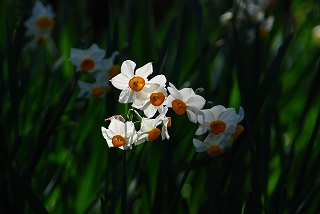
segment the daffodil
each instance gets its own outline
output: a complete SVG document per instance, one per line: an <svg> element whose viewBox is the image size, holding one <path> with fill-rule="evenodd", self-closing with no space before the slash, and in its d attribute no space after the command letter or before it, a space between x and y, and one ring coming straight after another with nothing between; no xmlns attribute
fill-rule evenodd
<svg viewBox="0 0 320 214"><path fill-rule="evenodd" d="M201 96L194 93L193 89L189 88L184 88L180 90L177 89L173 84L169 83L168 92L169 90L170 94L167 99L168 107L170 107L174 110L176 114L181 115L185 113L186 112L188 117L191 122L196 123L197 123L197 119L198 111L204 107L205 103L205 99Z"/></svg>
<svg viewBox="0 0 320 214"><path fill-rule="evenodd" d="M207 151L207 153L211 156L215 156L220 155L223 151L223 150L229 143L231 135L221 135L209 134L205 139L203 142L199 140L194 138L193 141L193 143L196 148L196 152L202 152Z"/></svg>
<svg viewBox="0 0 320 214"><path fill-rule="evenodd" d="M110 80L113 86L123 91L119 95L119 103L133 103L132 106L138 108L142 107L142 106L148 98L148 94L156 90L160 86L159 83L147 79L150 74L152 74L153 70L152 63L148 63L134 71L136 65L132 60L127 60L122 63L121 68L121 72Z"/></svg>
<svg viewBox="0 0 320 214"><path fill-rule="evenodd" d="M124 150L131 149L133 144L136 140L136 132L134 124L130 121L124 122L120 120L112 118L107 130L105 127L101 127L102 134L106 141L109 147L117 147L120 149Z"/></svg>
<svg viewBox="0 0 320 214"><path fill-rule="evenodd" d="M167 107L162 107L159 114L156 118L152 119L150 118L146 118L142 117L141 120L141 125L140 129L137 133L138 139L136 143L136 145L143 143L145 140L150 141L152 141L156 139L161 135L162 140L167 139L165 138L169 139L169 135L167 129L168 125L172 125L169 123L169 119L166 117ZM162 126L162 129L160 130L159 126Z"/></svg>
<svg viewBox="0 0 320 214"><path fill-rule="evenodd" d="M23 49L25 50L38 48L43 47L48 43L52 43L53 44L50 37L45 35L35 35L32 40L25 45Z"/></svg>
<svg viewBox="0 0 320 214"><path fill-rule="evenodd" d="M210 109L206 109L199 111L198 120L200 124L200 125L195 134L197 135L201 135L205 133L209 130L214 134L218 135L222 133L229 134L233 134L236 130L235 120L236 121L238 121L240 117L236 112L234 108L225 108L225 107L221 105L216 105L218 106L215 106Z"/></svg>
<svg viewBox="0 0 320 214"><path fill-rule="evenodd" d="M32 15L29 19L25 21L24 25L27 29L25 33L26 36L31 36L40 37L38 36L44 37L48 37L52 30L55 25L55 21L54 19L55 15L52 10L52 8L50 5L44 6L42 2L37 0L32 10Z"/></svg>
<svg viewBox="0 0 320 214"><path fill-rule="evenodd" d="M78 71L89 72L93 72L101 68L101 65L102 61L106 54L104 50L99 48L97 44L92 44L89 49L84 50L75 48L71 48L70 55L71 60L74 65L76 66L76 70Z"/></svg>
<svg viewBox="0 0 320 214"><path fill-rule="evenodd" d="M165 87L166 79L164 75L157 75L157 76L153 78L149 81L154 82L155 82L159 84L159 86L157 89L150 93L147 93L146 99L142 107L138 106L132 106L143 110L144 114L149 118L153 117L157 111L158 110L163 106L167 104L167 99L166 101L167 95L167 91Z"/></svg>

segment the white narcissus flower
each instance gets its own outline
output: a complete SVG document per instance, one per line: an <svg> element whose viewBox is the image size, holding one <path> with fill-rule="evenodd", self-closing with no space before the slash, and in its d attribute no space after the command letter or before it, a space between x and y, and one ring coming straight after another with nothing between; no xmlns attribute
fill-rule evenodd
<svg viewBox="0 0 320 214"><path fill-rule="evenodd" d="M161 130L157 127L160 125L164 123L168 124L168 120L166 116L165 115L166 111L165 110L161 110L161 113L154 119L146 118L142 118L141 121L141 127L139 131L137 132L138 138L136 145L143 143L145 140L150 141L152 141L158 138L162 132L162 131L166 132L161 135L162 136L162 140L168 136L167 140L169 137L166 128L165 128Z"/></svg>
<svg viewBox="0 0 320 214"><path fill-rule="evenodd" d="M216 105L218 106L215 106L210 109L206 109L199 111L198 120L200 124L200 125L195 134L197 135L201 135L205 133L210 129L212 133L217 135L223 133L231 134L235 132L236 128L235 124L235 120L236 122L240 116L236 113L234 108L225 108L225 107L221 105Z"/></svg>
<svg viewBox="0 0 320 214"><path fill-rule="evenodd" d="M25 33L26 36L33 36L40 37L38 36L48 37L52 30L55 25L55 21L54 19L55 15L52 10L52 8L50 5L44 6L42 2L38 1L37 0L32 10L32 15L29 19L25 21L24 25L27 29Z"/></svg>
<svg viewBox="0 0 320 214"><path fill-rule="evenodd" d="M104 138L105 138L109 147L117 147L120 149L124 150L131 149L133 144L136 140L136 132L134 124L131 121L123 122L121 120L115 119L113 119L112 118L107 130L105 127L101 127L102 134Z"/></svg>
<svg viewBox="0 0 320 214"><path fill-rule="evenodd" d="M194 138L193 141L193 143L196 148L196 152L202 152L207 151L207 153L211 156L216 156L222 153L222 151L228 144L230 140L231 136L232 135L227 135L223 134L221 135L209 134L203 142L199 140Z"/></svg>
<svg viewBox="0 0 320 214"><path fill-rule="evenodd" d="M26 50L30 49L34 49L38 47L42 47L46 45L48 42L53 44L52 40L51 42L51 37L42 35L40 35L36 36L38 35L34 36L32 40L25 45L23 49Z"/></svg>
<svg viewBox="0 0 320 214"><path fill-rule="evenodd" d="M147 99L149 99L148 94L156 90L161 85L146 78L153 72L152 63L148 63L134 71L136 65L132 60L127 60L122 63L121 68L121 73L120 73L111 79L112 85L122 91L119 97L119 103L132 103L132 106L136 108L141 108Z"/></svg>
<svg viewBox="0 0 320 214"><path fill-rule="evenodd" d="M262 38L266 37L266 36L271 29L272 29L274 21L274 18L275 17L271 16L267 18L260 24L259 29L259 37Z"/></svg>
<svg viewBox="0 0 320 214"><path fill-rule="evenodd" d="M71 48L70 55L71 60L74 65L76 66L76 70L79 71L89 72L93 72L101 68L101 64L102 60L105 56L106 52L102 49L99 49L98 45L96 44L92 44L89 49L84 50L75 48Z"/></svg>
<svg viewBox="0 0 320 214"><path fill-rule="evenodd" d="M197 123L197 119L198 111L204 107L205 103L205 99L201 96L194 93L193 89L189 88L184 88L180 90L176 89L176 88L173 84L169 83L168 92L169 90L170 94L167 99L167 103L168 107L170 107L174 110L176 114L181 115L187 112L187 115L190 121L194 123Z"/></svg>
<svg viewBox="0 0 320 214"><path fill-rule="evenodd" d="M165 87L166 79L164 75L158 75L156 76L149 81L154 82L155 82L159 84L159 86L156 90L151 93L148 93L148 99L144 102L143 106L139 108L139 109L143 110L145 115L149 118L153 117L157 111L165 105L167 104L167 99L166 101L167 95L167 91Z"/></svg>

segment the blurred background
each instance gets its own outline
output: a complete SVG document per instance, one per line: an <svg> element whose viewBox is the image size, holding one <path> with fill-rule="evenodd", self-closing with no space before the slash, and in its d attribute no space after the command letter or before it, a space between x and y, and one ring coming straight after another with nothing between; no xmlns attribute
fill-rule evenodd
<svg viewBox="0 0 320 214"><path fill-rule="evenodd" d="M227 0L223 1L205 0L134 0L130 1L70 0L40 1L45 5L51 5L54 13L55 25L46 44L30 48L31 37L25 36L25 21L31 17L35 0L3 0L0 4L0 91L1 132L0 155L0 213L254 213L320 213L319 171L320 155L319 145L320 75L319 65L320 49L320 6L318 0ZM114 115L125 115L127 106L118 102L119 90L112 87L103 98L79 98L77 80L93 82L93 75L77 72L70 59L70 48L88 49L94 43L106 51L106 59L115 51L120 51L113 63L120 65L127 59L134 61L139 68L149 62L153 63L153 75L162 74L177 87L204 88L201 94L207 101L205 109L217 104L238 109L241 105L245 111L245 117L241 123L246 129L237 139L231 142L221 155L211 158L206 152L195 155L195 148L192 143L198 125L190 122L186 115L178 116L170 108L167 114L172 118L172 125L169 129L170 140L148 142L126 151L108 147L101 133L101 126L107 127L109 123L103 120Z"/></svg>

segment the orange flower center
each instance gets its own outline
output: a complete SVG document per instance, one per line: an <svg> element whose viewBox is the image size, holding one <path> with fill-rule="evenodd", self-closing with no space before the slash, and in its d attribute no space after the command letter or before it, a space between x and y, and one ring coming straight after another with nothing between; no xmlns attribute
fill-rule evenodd
<svg viewBox="0 0 320 214"><path fill-rule="evenodd" d="M167 127L171 127L171 121L172 123L171 117L167 117L168 119Z"/></svg>
<svg viewBox="0 0 320 214"><path fill-rule="evenodd" d="M238 125L236 128L236 130L232 135L234 139L237 139L240 134L244 131L244 127L242 125Z"/></svg>
<svg viewBox="0 0 320 214"><path fill-rule="evenodd" d="M156 128L154 128L149 132L148 137L148 141L152 141L156 139L158 136L159 138L160 133L161 133L160 129Z"/></svg>
<svg viewBox="0 0 320 214"><path fill-rule="evenodd" d="M110 68L108 72L109 76L110 79L117 75L118 74L120 70L120 66L116 64L117 65L114 65Z"/></svg>
<svg viewBox="0 0 320 214"><path fill-rule="evenodd" d="M259 30L259 36L261 39L266 37L267 33L268 35L268 30L263 28Z"/></svg>
<svg viewBox="0 0 320 214"><path fill-rule="evenodd" d="M142 90L145 84L145 80L141 77L138 76L134 77L131 79L130 78L129 85L129 86L132 90L137 92Z"/></svg>
<svg viewBox="0 0 320 214"><path fill-rule="evenodd" d="M40 47L45 45L45 44L47 40L45 38L41 37L40 37L36 39L36 45Z"/></svg>
<svg viewBox="0 0 320 214"><path fill-rule="evenodd" d="M161 92L154 92L156 93L152 93L150 96L150 102L155 106L159 106L164 102L165 98L165 94Z"/></svg>
<svg viewBox="0 0 320 214"><path fill-rule="evenodd" d="M176 114L180 115L184 114L187 108L186 103L179 99L175 99L177 100L173 100L172 103L172 107Z"/></svg>
<svg viewBox="0 0 320 214"><path fill-rule="evenodd" d="M210 126L211 132L217 135L224 132L226 128L226 124L223 121L219 120L215 120L217 121L212 121L210 124Z"/></svg>
<svg viewBox="0 0 320 214"><path fill-rule="evenodd" d="M55 20L51 19L47 16L42 16L44 17L40 17L37 21L37 23L36 23L39 29L44 29L48 27L53 27L55 24Z"/></svg>
<svg viewBox="0 0 320 214"><path fill-rule="evenodd" d="M123 146L126 142L125 138L120 135L115 135L112 139L112 143L115 147L119 147Z"/></svg>
<svg viewBox="0 0 320 214"><path fill-rule="evenodd" d="M91 95L93 97L97 97L101 96L104 92L104 89L100 87L98 87L93 89L92 88Z"/></svg>
<svg viewBox="0 0 320 214"><path fill-rule="evenodd" d="M216 156L222 153L222 149L218 146L214 145L210 147L207 151L207 153L211 156Z"/></svg>
<svg viewBox="0 0 320 214"><path fill-rule="evenodd" d="M95 61L90 58L86 58L81 62L80 66L81 70L86 72L89 71L94 68L95 64Z"/></svg>

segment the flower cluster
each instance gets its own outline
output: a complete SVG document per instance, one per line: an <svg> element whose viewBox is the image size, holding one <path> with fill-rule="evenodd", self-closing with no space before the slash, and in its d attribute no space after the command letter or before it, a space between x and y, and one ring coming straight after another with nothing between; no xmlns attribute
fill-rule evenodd
<svg viewBox="0 0 320 214"><path fill-rule="evenodd" d="M235 139L243 132L244 128L243 126L237 124L243 119L244 115L244 111L242 107L240 107L239 114L237 114L234 108L226 108L220 105L216 105L210 109L205 109L200 111L198 115L198 121L200 125L195 134L200 135L204 134L208 132L208 134L203 143L197 139L193 139L193 143L199 153L200 152L207 151L210 156L215 156L221 154L223 149L227 146L230 141L231 136Z"/></svg>
<svg viewBox="0 0 320 214"><path fill-rule="evenodd" d="M238 25L244 21L248 21L252 23L253 27L249 28L246 32L247 36L247 43L250 44L258 38L262 39L266 37L272 28L274 22L274 18L272 15L266 16L267 12L276 1L277 0L259 0L255 1L251 0L237 0L236 2L239 9L235 12L236 16L234 16L234 11L231 9L220 16L220 21L222 25L228 24L231 20L231 19L235 18L235 23Z"/></svg>
<svg viewBox="0 0 320 214"><path fill-rule="evenodd" d="M23 23L26 28L25 36L29 36L33 38L31 42L26 45L26 48L32 48L44 46L47 42L51 35L52 30L55 25L55 21L54 19L55 15L50 5L44 6L42 2L38 1L37 0L32 10L32 16Z"/></svg>
<svg viewBox="0 0 320 214"><path fill-rule="evenodd" d="M94 78L96 82L90 83L82 81L77 81L80 88L80 91L77 96L79 98L84 96L85 98L98 97L104 97L108 91L110 87L109 83L109 79L115 76L119 71L119 65L114 64L114 60L118 54L117 50L108 58L104 59L106 52L105 50L99 48L97 44L92 44L88 49L84 50L75 48L71 48L70 55L71 61L76 68L76 71L93 74L94 72L95 74Z"/></svg>
<svg viewBox="0 0 320 214"><path fill-rule="evenodd" d="M149 63L135 70L136 64L130 60L125 60L121 66L121 72L110 80L114 87L121 90L119 97L119 102L129 104L134 108L129 111L134 113L138 116L140 124L140 129L136 130L131 118L127 122L124 117L117 115L105 120L110 120L109 128L101 127L103 137L105 138L109 147L117 147L124 150L128 149L147 141L152 141L161 136L162 140L169 139L168 127L171 127L171 118L166 116L169 107L178 115L186 114L189 120L194 123L201 124L195 134L200 135L206 134L209 130L211 131L203 142L194 138L193 142L197 152L207 151L212 156L220 154L222 150L229 142L232 135L235 139L242 132L244 128L237 124L244 118L244 112L241 107L238 115L233 108L226 108L220 105L212 107L211 109L202 109L205 105L206 101L203 97L195 93L192 88L187 88L177 89L173 84L169 82L167 87L167 81L165 75L157 75L150 79L149 77L153 72L152 63ZM146 117L141 117L137 110L142 111Z"/></svg>

